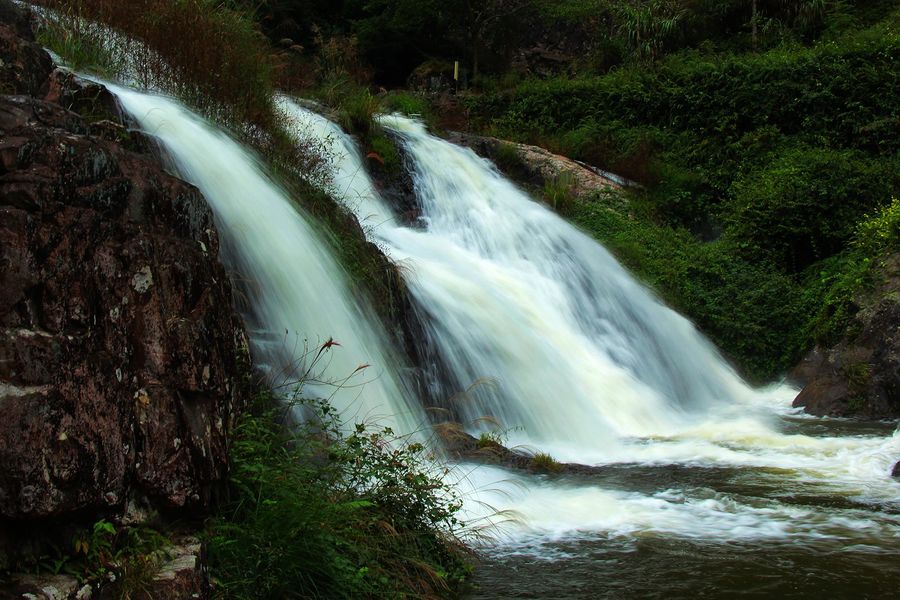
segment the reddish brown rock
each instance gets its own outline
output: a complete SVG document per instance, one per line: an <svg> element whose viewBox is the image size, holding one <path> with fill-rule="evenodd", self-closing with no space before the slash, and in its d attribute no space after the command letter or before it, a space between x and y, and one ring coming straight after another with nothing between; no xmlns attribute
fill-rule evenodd
<svg viewBox="0 0 900 600"><path fill-rule="evenodd" d="M196 189L167 174L150 151L155 144L121 125L113 96L102 87L54 69L49 56L33 41L28 14L7 0L0 0L0 95L0 126L0 573L18 566L32 572L35 558L48 554L48 543L65 550L77 531L101 518L131 526L160 514L188 527L191 517L205 515L228 470L228 433L244 403L248 356L243 327L232 309L230 281L217 259L218 240L209 208ZM209 596L205 559L197 542L176 543L142 598L204 598ZM72 577L16 576L0 583L0 598L116 598L116 584L99 581L76 585Z"/></svg>
<svg viewBox="0 0 900 600"><path fill-rule="evenodd" d="M10 2L3 1L0 5L0 94L25 94L41 97L48 87L47 76L53 68L51 57L35 41L31 26L31 16L28 11Z"/></svg>
<svg viewBox="0 0 900 600"><path fill-rule="evenodd" d="M0 465L0 516L10 519L57 517L73 511L106 509L121 506L131 493L145 494L165 508L208 506L211 484L225 476L227 426L234 413L235 393L243 333L230 305L230 289L226 273L216 260L218 243L209 209L196 189L166 174L151 157L126 151L117 143L86 134L88 128L77 116L55 105L20 96L0 98L0 286Z"/></svg>

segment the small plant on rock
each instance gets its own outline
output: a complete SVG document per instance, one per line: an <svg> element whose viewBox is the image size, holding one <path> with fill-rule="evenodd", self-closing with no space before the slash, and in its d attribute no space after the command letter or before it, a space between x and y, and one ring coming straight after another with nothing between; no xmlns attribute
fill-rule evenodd
<svg viewBox="0 0 900 600"><path fill-rule="evenodd" d="M545 453L538 453L532 457L530 466L531 470L539 473L552 474L558 473L563 470L563 466L551 456Z"/></svg>

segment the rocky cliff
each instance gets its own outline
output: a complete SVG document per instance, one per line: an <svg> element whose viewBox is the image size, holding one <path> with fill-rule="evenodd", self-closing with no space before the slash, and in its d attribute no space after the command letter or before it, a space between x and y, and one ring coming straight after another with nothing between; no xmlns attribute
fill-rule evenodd
<svg viewBox="0 0 900 600"><path fill-rule="evenodd" d="M858 300L859 308L842 340L831 348L821 347L814 349L792 373L792 379L802 385L803 389L794 402L794 406L803 407L806 412L820 416L857 417L875 419L900 419L900 253L894 252L885 257L877 268L876 285Z"/></svg>
<svg viewBox="0 0 900 600"><path fill-rule="evenodd" d="M147 511L184 519L205 514L227 472L228 428L245 405L243 377L248 370L246 341L241 323L232 309L229 277L217 259L218 240L210 210L196 189L166 173L152 153L153 143L121 125L108 92L55 69L49 56L35 43L28 14L5 0L0 1L0 206L0 572L28 552L40 552L40 542L66 535L71 524L128 518Z"/></svg>

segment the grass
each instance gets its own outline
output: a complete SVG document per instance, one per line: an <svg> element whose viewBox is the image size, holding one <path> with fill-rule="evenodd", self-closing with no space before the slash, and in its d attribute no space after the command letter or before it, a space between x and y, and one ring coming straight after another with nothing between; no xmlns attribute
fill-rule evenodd
<svg viewBox="0 0 900 600"><path fill-rule="evenodd" d="M575 184L575 179L573 173L564 170L544 183L543 195L545 199L555 211L563 215L567 215L572 212L574 203L573 188Z"/></svg>
<svg viewBox="0 0 900 600"><path fill-rule="evenodd" d="M529 465L531 470L538 473L551 474L559 473L563 470L563 466L551 456L545 453L539 453L533 456Z"/></svg>
<svg viewBox="0 0 900 600"><path fill-rule="evenodd" d="M47 20L37 33L38 41L66 59L69 66L76 71L94 73L107 78L114 77L125 69L125 63L122 57L109 42L104 28L70 16L62 16L58 18Z"/></svg>
<svg viewBox="0 0 900 600"><path fill-rule="evenodd" d="M124 67L121 57L128 57L130 75L140 84L172 93L197 109L236 129L248 124L265 129L277 120L273 106L274 67L268 42L257 30L250 15L209 0L136 0L125 3L114 0L39 0L39 4L55 11L58 17L51 20L51 29L64 29L65 35L52 35L51 40L82 40L90 43L73 42L70 47L76 54L66 54L67 47L50 47L68 59L75 59L75 65L91 66L83 60L99 53L114 54L115 62L102 64L102 70L109 72L109 66ZM122 33L122 37L107 36L102 39L95 25L83 24L81 20L102 24Z"/></svg>

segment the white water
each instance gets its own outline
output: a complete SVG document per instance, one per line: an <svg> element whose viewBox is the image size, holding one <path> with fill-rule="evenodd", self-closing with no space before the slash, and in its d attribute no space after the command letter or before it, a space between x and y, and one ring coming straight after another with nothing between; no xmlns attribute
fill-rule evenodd
<svg viewBox="0 0 900 600"><path fill-rule="evenodd" d="M309 368L320 346L332 338L341 345L326 350L311 372L321 380L305 384L304 390L329 399L349 422L376 420L401 432L414 432L424 423L421 407L407 402L409 397L393 373L394 362L384 345L385 336L375 319L355 300L346 283L346 275L329 251L328 242L313 229L284 192L268 176L256 157L226 135L171 99L107 84L125 109L145 131L152 133L161 143L179 176L198 187L213 208L222 247L220 255L227 267L235 273L250 311L251 343L256 364L266 367L275 386L291 380Z"/></svg>
<svg viewBox="0 0 900 600"><path fill-rule="evenodd" d="M900 506L900 485L889 476L890 467L900 456L900 437L812 437L779 431L795 389L750 390L689 322L661 304L626 272L601 246L525 195L476 154L429 135L421 124L398 116L384 117L381 122L400 136L414 164L414 175L423 227L402 227L379 197L352 140L331 122L282 98L281 107L297 122L298 136L312 136L331 146L335 157L333 190L357 215L369 234L401 265L419 310L427 315L428 336L455 377L445 391L448 396L485 376L494 381L465 395L455 410L471 423L486 414L515 429L509 436L510 443L527 445L566 461L593 464L680 465L755 469L753 483L775 493L788 488L797 493L828 494L873 504L873 511L799 508L772 498L745 499L703 488L682 486L646 492L550 482L487 468L475 469L459 482L469 499L467 509L472 519L487 518L494 509L513 510L522 520L505 528L515 541L527 543L591 531L612 535L666 534L717 539L786 538L877 540L898 544L900 521L876 506Z"/></svg>

